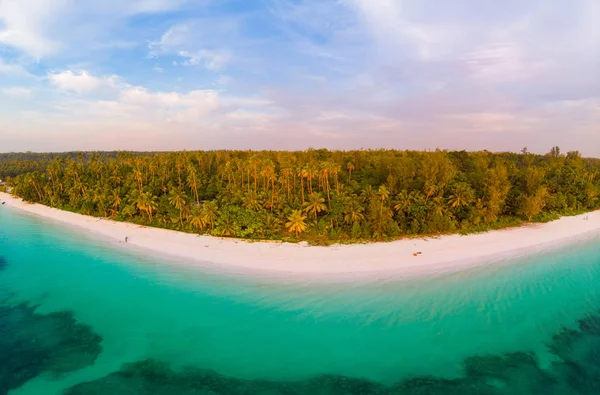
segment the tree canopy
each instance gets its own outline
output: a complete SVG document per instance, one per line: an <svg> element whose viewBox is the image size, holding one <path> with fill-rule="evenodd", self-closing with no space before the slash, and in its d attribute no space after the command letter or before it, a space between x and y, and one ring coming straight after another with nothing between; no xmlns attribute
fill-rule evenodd
<svg viewBox="0 0 600 395"><path fill-rule="evenodd" d="M0 176L12 176L9 181L14 193L26 200L81 213L190 232L242 238L307 240L315 243L344 242L392 239L405 236L479 231L517 225L525 221L543 221L600 207L600 160L582 158L578 152L561 153L557 146L546 155L534 155L524 149L521 154L438 150L431 152L385 150L330 151L323 149L293 152L273 151L208 151L153 153L116 152L48 154L0 154Z"/></svg>

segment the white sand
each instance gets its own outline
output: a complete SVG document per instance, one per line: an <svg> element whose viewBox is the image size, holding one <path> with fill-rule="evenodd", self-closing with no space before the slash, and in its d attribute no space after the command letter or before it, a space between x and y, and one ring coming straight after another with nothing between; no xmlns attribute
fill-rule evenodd
<svg viewBox="0 0 600 395"><path fill-rule="evenodd" d="M281 275L333 275L338 278L353 278L366 275L409 277L455 272L481 265L540 252L600 235L600 211L573 217L564 217L553 222L465 236L454 235L431 238L405 239L387 243L336 245L327 247L309 246L304 243L255 242L190 234L91 217L64 211L37 204L26 203L6 193L0 193L0 201L6 202L0 209L12 208L91 231L112 241L121 248L139 247L156 253L184 259L186 263L223 269L258 271ZM126 236L129 243L123 243Z"/></svg>

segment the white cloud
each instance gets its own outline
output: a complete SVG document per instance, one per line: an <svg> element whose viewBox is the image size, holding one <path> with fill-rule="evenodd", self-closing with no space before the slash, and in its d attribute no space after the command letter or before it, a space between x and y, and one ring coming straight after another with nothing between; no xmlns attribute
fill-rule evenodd
<svg viewBox="0 0 600 395"><path fill-rule="evenodd" d="M74 92L80 94L93 92L105 88L114 88L117 84L117 77L114 76L101 78L95 77L89 74L85 71L79 72L74 72L71 70L68 70L58 73L49 74L48 77L51 83L60 89L66 91Z"/></svg>
<svg viewBox="0 0 600 395"><path fill-rule="evenodd" d="M69 70L58 74L49 75L50 82L62 91L68 91L78 93L77 99L70 98L54 104L54 108L61 114L70 118L79 118L84 117L92 122L120 119L129 122L133 121L150 124L168 122L191 123L205 120L210 116L217 113L221 108L221 99L219 93L213 90L193 90L187 93L173 92L156 92L140 86L132 86L123 82L116 76L104 77L94 77L85 72L76 73ZM98 93L104 90L105 98L97 99ZM231 106L231 102L226 105Z"/></svg>
<svg viewBox="0 0 600 395"><path fill-rule="evenodd" d="M162 54L169 53L174 47L178 47L184 44L188 38L189 32L189 27L185 24L173 26L166 31L161 37L158 41L154 41L149 43L149 47L151 51L151 56L157 56Z"/></svg>
<svg viewBox="0 0 600 395"><path fill-rule="evenodd" d="M6 88L2 88L1 90L3 94L13 98L22 99L26 99L32 96L33 91L30 89L22 87L8 87Z"/></svg>
<svg viewBox="0 0 600 395"><path fill-rule="evenodd" d="M68 70L61 73L50 75L47 81L61 92L66 90L79 93L78 95L59 95L49 108L41 109L37 117L28 117L26 123L21 116L20 125L27 123L32 128L42 128L66 144L76 136L80 148L95 148L127 147L131 149L154 149L160 144L161 149L182 149L190 147L190 141L204 143L211 140L225 142L239 134L248 140L258 133L272 133L275 129L272 124L284 115L273 103L258 96L246 97L227 95L208 89L199 89L186 92L166 91L156 91L140 86L131 86L118 77L93 76L86 72L78 73ZM108 86L109 94L99 96L97 92ZM242 146L242 140L233 138ZM0 119L0 124L8 121Z"/></svg>
<svg viewBox="0 0 600 395"><path fill-rule="evenodd" d="M7 63L1 58L0 59L0 76L1 74L10 75L28 75L27 71L20 65L17 64Z"/></svg>
<svg viewBox="0 0 600 395"><path fill-rule="evenodd" d="M118 103L134 112L155 113L168 120L187 121L198 119L219 109L219 95L216 91L208 90L197 90L184 94L173 92L152 92L141 87L131 87L123 90L119 96Z"/></svg>
<svg viewBox="0 0 600 395"><path fill-rule="evenodd" d="M0 5L0 43L16 49L26 55L38 59L53 55L68 49L75 49L80 50L91 47L103 47L97 44L98 38L103 36L123 18L142 13L155 13L180 8L187 0L76 0L1 0ZM123 45L116 41L108 46Z"/></svg>
<svg viewBox="0 0 600 395"><path fill-rule="evenodd" d="M217 51L201 50L194 53L191 53L187 51L179 51L180 56L189 59L179 64L186 66L194 66L202 64L207 69L213 71L219 71L227 65L231 59L231 54L226 51Z"/></svg>
<svg viewBox="0 0 600 395"><path fill-rule="evenodd" d="M217 84L225 86L230 84L235 81L234 80L233 78L227 75L222 75L216 80Z"/></svg>
<svg viewBox="0 0 600 395"><path fill-rule="evenodd" d="M463 60L469 70L475 78L488 82L499 82L522 79L527 79L539 74L551 66L549 61L538 57L533 58L527 55L523 50L520 45L514 42L493 42L482 46L474 50L463 57Z"/></svg>
<svg viewBox="0 0 600 395"><path fill-rule="evenodd" d="M0 28L0 44L6 45L20 49L27 54L36 58L40 58L54 52L60 47L59 43L47 37L44 30L58 15L62 11L68 0L58 0L54 1L42 0L5 0L0 3L0 22L3 22L5 28Z"/></svg>
<svg viewBox="0 0 600 395"><path fill-rule="evenodd" d="M452 47L451 42L456 39L454 31L447 26L440 26L415 22L409 18L405 5L410 2L403 0L352 0L348 2L355 7L368 33L372 36L383 51L391 55L401 47L413 50L416 58L426 61L442 58Z"/></svg>
<svg viewBox="0 0 600 395"><path fill-rule="evenodd" d="M228 65L232 58L232 54L230 50L219 48L213 48L203 42L203 38L198 29L198 23L192 25L188 24L174 25L163 34L160 39L149 43L150 57L154 58L166 55L171 55L183 58L183 61L173 61L173 65L190 66L202 66L208 70L213 71L219 71ZM213 34L220 34L216 30Z"/></svg>

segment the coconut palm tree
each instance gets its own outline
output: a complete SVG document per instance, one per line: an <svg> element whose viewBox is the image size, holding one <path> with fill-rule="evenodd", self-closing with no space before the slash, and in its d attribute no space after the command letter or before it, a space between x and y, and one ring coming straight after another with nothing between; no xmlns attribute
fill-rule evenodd
<svg viewBox="0 0 600 395"><path fill-rule="evenodd" d="M425 201L428 202L429 200L439 189L437 185L430 181L426 181L424 189L425 197L426 195Z"/></svg>
<svg viewBox="0 0 600 395"><path fill-rule="evenodd" d="M407 211L411 204L414 200L415 197L414 192L409 192L405 190L403 190L396 196L395 201L394 209L395 211L404 213Z"/></svg>
<svg viewBox="0 0 600 395"><path fill-rule="evenodd" d="M180 226L183 227L183 210L187 203L186 198L187 198L184 194L180 189L176 189L171 191L169 198L169 203L179 211L179 218Z"/></svg>
<svg viewBox="0 0 600 395"><path fill-rule="evenodd" d="M188 166L189 172L188 170L187 183L188 187L191 188L194 193L196 205L199 205L198 183L198 176L196 170L191 163Z"/></svg>
<svg viewBox="0 0 600 395"><path fill-rule="evenodd" d="M304 216L300 210L295 210L287 217L288 221L285 225L289 232L294 232L296 237L307 229L307 225L305 221L307 216Z"/></svg>
<svg viewBox="0 0 600 395"><path fill-rule="evenodd" d="M192 214L190 220L190 225L193 227L200 233L202 232L207 222L206 223L206 218L201 210L197 208L195 208L192 212Z"/></svg>
<svg viewBox="0 0 600 395"><path fill-rule="evenodd" d="M352 162L348 162L347 166L348 174L348 183L352 182L351 181L352 172L354 171L355 167L353 163Z"/></svg>
<svg viewBox="0 0 600 395"><path fill-rule="evenodd" d="M230 215L223 215L219 220L217 226L220 235L230 237L235 236L236 232L236 228L235 219Z"/></svg>
<svg viewBox="0 0 600 395"><path fill-rule="evenodd" d="M367 185L361 192L361 197L362 197L364 201L368 203L375 195L376 197L376 193L374 189L371 185Z"/></svg>
<svg viewBox="0 0 600 395"><path fill-rule="evenodd" d="M263 205L260 198L255 193L251 192L250 194L246 194L242 199L243 204L241 205L245 208L249 210L256 211L260 211L263 206Z"/></svg>
<svg viewBox="0 0 600 395"><path fill-rule="evenodd" d="M158 206L157 201L157 197L153 195L149 192L143 192L139 193L134 203L138 210L147 214L150 222L152 221L152 217L153 213L157 210Z"/></svg>
<svg viewBox="0 0 600 395"><path fill-rule="evenodd" d="M458 182L454 187L452 193L448 198L448 202L452 208L458 208L469 205L474 199L474 192L470 185L464 182Z"/></svg>
<svg viewBox="0 0 600 395"><path fill-rule="evenodd" d="M209 223L211 228L214 228L214 224L217 219L218 215L218 207L216 203L214 202L207 202L203 204L202 210L207 222Z"/></svg>
<svg viewBox="0 0 600 395"><path fill-rule="evenodd" d="M325 199L321 197L320 193L314 192L309 195L308 200L304 205L304 212L310 215L313 214L315 221L317 218L317 214L321 212L326 210L326 207L324 203Z"/></svg>
<svg viewBox="0 0 600 395"><path fill-rule="evenodd" d="M264 220L264 230L266 231L262 233L272 234L276 233L279 229L281 225L281 224L278 218L273 214L267 214L267 215Z"/></svg>
<svg viewBox="0 0 600 395"><path fill-rule="evenodd" d="M365 219L364 213L364 208L360 205L358 201L354 199L351 199L348 204L345 211L344 220L345 223L350 225L359 224Z"/></svg>
<svg viewBox="0 0 600 395"><path fill-rule="evenodd" d="M298 175L300 179L301 183L301 191L302 203L304 206L305 201L304 186L304 179L309 177L309 172L306 166L302 167L298 170Z"/></svg>
<svg viewBox="0 0 600 395"><path fill-rule="evenodd" d="M119 188L114 188L112 194L112 202L111 206L117 213L119 210L121 205L121 201L120 192Z"/></svg>
<svg viewBox="0 0 600 395"><path fill-rule="evenodd" d="M378 190L377 194L379 195L380 201L379 226L380 230L382 226L383 215L384 203L388 200L390 195L389 191L385 185L381 185Z"/></svg>

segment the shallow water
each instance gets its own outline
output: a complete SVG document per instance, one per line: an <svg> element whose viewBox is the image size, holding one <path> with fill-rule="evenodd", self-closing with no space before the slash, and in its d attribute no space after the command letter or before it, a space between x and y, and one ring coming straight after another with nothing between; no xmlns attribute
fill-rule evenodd
<svg viewBox="0 0 600 395"><path fill-rule="evenodd" d="M594 378L600 370L600 324L596 335L593 318L600 306L600 244L596 238L549 254L479 268L461 273L409 281L373 281L362 284L324 284L301 280L278 281L221 274L197 268L165 264L165 259L150 258L116 243L108 243L78 230L2 207L0 214L0 322L3 340L0 345L0 393L21 394L141 394L164 393L225 394L346 394L392 393L397 394L532 394L536 393L577 394L600 393ZM556 338L564 326L578 331ZM580 327L577 321L587 317L593 321ZM5 355L18 346L22 352Z"/></svg>

